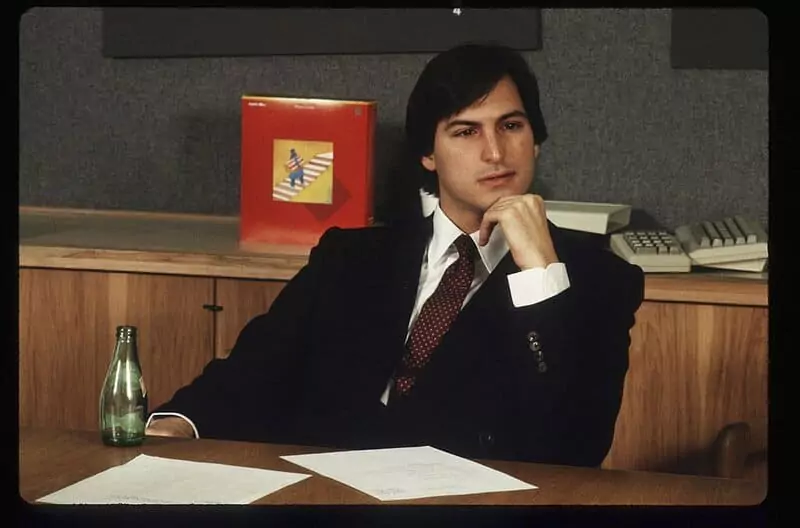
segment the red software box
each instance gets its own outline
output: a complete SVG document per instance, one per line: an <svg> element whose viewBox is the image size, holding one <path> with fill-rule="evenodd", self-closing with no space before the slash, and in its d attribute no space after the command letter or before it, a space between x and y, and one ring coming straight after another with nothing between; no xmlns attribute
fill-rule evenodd
<svg viewBox="0 0 800 528"><path fill-rule="evenodd" d="M377 104L373 101L349 101L326 99L246 96L242 96L240 228L240 248L257 251L273 245L314 246L329 227L363 227L372 224L373 204L373 153Z"/></svg>

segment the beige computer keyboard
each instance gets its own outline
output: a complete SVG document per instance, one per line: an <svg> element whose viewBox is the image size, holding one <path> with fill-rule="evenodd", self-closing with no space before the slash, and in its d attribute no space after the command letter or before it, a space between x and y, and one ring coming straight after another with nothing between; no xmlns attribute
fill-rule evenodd
<svg viewBox="0 0 800 528"><path fill-rule="evenodd" d="M768 238L766 233L760 225L752 219L739 215L715 221L706 221L679 226L674 233L695 265L713 265L731 263L749 262L753 261L759 263L768 259Z"/></svg>
<svg viewBox="0 0 800 528"><path fill-rule="evenodd" d="M719 220L699 222L678 227L673 235L666 230L633 230L612 234L610 238L610 247L612 251L630 263L638 265L646 272L689 272L694 265L731 270L760 272L764 270L768 259L767 242L767 234L759 224L751 219L738 215Z"/></svg>
<svg viewBox="0 0 800 528"><path fill-rule="evenodd" d="M691 260L681 247L679 242L675 236L664 230L632 230L627 232L611 234L610 243L612 251L627 261L640 267L647 272L689 272L691 268Z"/></svg>

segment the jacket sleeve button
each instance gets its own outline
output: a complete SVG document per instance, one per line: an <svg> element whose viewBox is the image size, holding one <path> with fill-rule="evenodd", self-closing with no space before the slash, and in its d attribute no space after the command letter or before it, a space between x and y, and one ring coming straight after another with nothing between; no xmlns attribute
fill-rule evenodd
<svg viewBox="0 0 800 528"><path fill-rule="evenodd" d="M538 369L539 373L545 373L547 370L547 365L544 361L540 361L538 365Z"/></svg>

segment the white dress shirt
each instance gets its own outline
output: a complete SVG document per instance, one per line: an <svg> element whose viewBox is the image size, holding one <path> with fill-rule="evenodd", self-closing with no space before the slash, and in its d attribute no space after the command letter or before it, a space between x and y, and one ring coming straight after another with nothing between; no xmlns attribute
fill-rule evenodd
<svg viewBox="0 0 800 528"><path fill-rule="evenodd" d="M453 243L463 232L459 229L436 204L433 213L433 234L424 253L421 269L416 301L409 320L407 337L425 302L434 292L446 269L458 259L458 253ZM565 265L559 262L549 264L546 268L534 268L510 274L507 278L512 300L515 307L529 306L549 298L567 289L570 284ZM478 245L479 231L470 233L470 237L475 241L480 257L476 264L475 275L462 307L471 299L509 250L500 226L498 224L493 230L488 242L485 246ZM148 425L156 417L175 416L185 419L192 426L195 436L199 438L197 428L189 418L178 413L153 413L148 421ZM380 400L386 405L393 380L393 376L388 382Z"/></svg>

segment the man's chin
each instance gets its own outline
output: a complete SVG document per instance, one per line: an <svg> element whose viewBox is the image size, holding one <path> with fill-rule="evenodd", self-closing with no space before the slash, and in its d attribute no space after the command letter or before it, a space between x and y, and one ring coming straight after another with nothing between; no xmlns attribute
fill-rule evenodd
<svg viewBox="0 0 800 528"><path fill-rule="evenodd" d="M515 186L508 185L504 186L498 186L484 191L486 195L489 206L490 206L500 199L524 194L525 193Z"/></svg>

